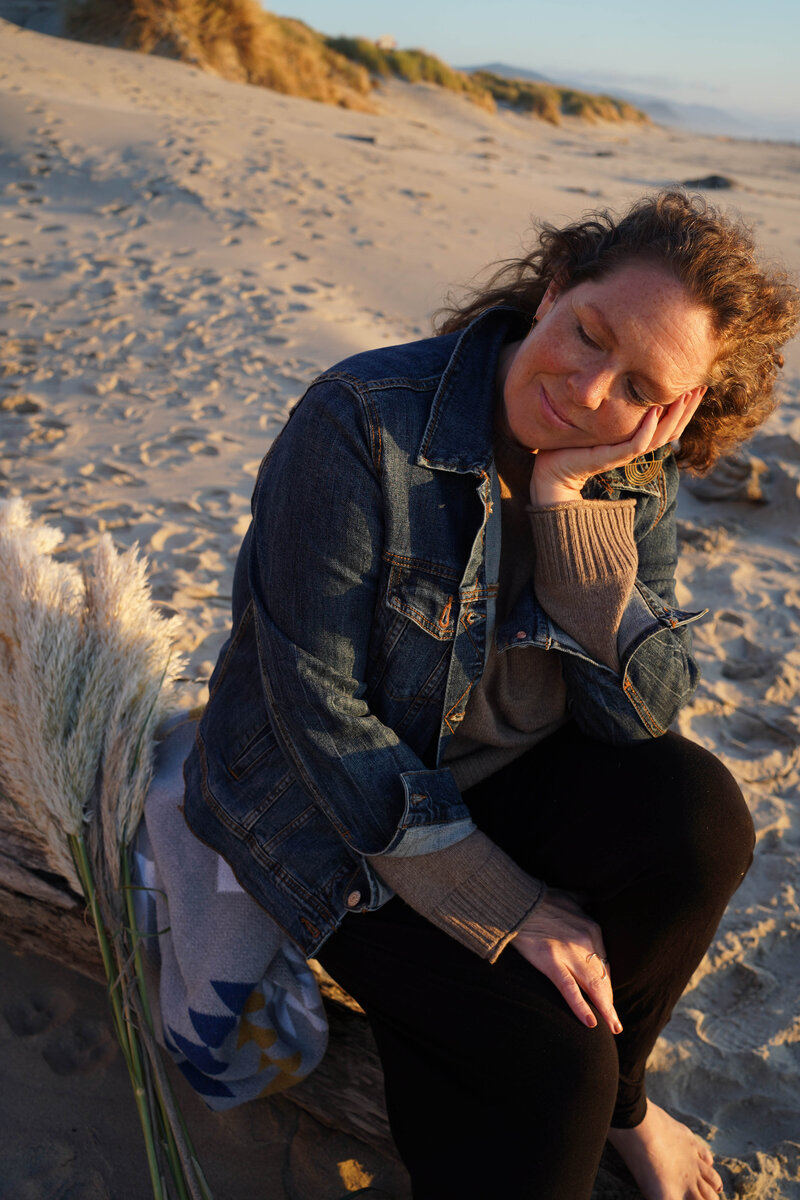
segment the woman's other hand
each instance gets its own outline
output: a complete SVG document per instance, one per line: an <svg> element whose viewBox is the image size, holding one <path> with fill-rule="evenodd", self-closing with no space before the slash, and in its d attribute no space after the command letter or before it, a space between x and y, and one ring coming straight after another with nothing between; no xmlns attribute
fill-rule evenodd
<svg viewBox="0 0 800 1200"><path fill-rule="evenodd" d="M705 392L705 387L698 387L686 393L666 407L654 406L648 409L633 435L627 440L617 444L549 450L540 450L536 457L530 485L531 501L533 505L546 505L580 500L582 488L590 477L603 471L625 465L641 455L657 449L679 438L693 416Z"/></svg>
<svg viewBox="0 0 800 1200"><path fill-rule="evenodd" d="M600 927L586 915L572 897L556 890L548 890L543 898L522 924L512 943L528 962L545 975L558 989L571 1009L582 1023L591 1028L597 1026L597 1020L585 997L589 998L613 1033L622 1032L622 1025L614 1007L609 968Z"/></svg>

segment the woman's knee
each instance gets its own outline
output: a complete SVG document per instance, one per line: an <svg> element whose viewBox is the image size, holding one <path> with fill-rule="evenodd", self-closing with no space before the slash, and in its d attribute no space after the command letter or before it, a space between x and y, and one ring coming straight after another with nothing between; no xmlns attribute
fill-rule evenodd
<svg viewBox="0 0 800 1200"><path fill-rule="evenodd" d="M662 805L659 841L661 854L676 863L685 885L694 877L700 886L710 883L733 892L745 875L752 861L755 838L753 822L747 804L735 779L724 764L706 749L677 735L668 735L662 740L664 752L662 781L666 781L669 794L667 802Z"/></svg>
<svg viewBox="0 0 800 1200"><path fill-rule="evenodd" d="M615 1101L619 1079L619 1063L615 1037L597 1012L598 1025L590 1030L575 1016L550 982L526 962L512 960L514 969L506 974L505 982L509 987L508 1000L486 1014L492 1030L487 1027L460 1058L460 1062L473 1064L496 1095L504 1094L524 1109L532 1103L558 1108L563 1119L569 1120L592 1109L603 1111ZM522 1003L514 991L518 982L524 983L537 1000L530 1008L527 996Z"/></svg>

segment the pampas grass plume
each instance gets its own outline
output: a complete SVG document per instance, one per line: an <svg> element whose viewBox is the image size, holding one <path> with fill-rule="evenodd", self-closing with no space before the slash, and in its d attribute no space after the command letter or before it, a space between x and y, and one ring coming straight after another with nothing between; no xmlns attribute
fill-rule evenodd
<svg viewBox="0 0 800 1200"><path fill-rule="evenodd" d="M163 619L154 608L146 578L146 564L135 548L118 556L107 535L102 538L86 570L52 557L62 540L61 532L34 520L26 503L17 498L0 503L0 784L17 827L44 851L52 868L80 890L66 838L81 835L93 809L100 813L108 867L117 874L121 849L128 844L138 824L151 772L153 734L169 703L171 686L181 665L174 648L174 622Z"/></svg>
<svg viewBox="0 0 800 1200"><path fill-rule="evenodd" d="M211 1200L165 1075L156 1043L133 916L127 849L138 826L151 776L154 735L170 701L172 685L182 664L175 652L175 625L156 612L146 578L146 564L136 547L118 555L106 535L83 570L53 557L62 540L60 532L36 520L20 498L0 502L0 793L15 829L42 851L49 866L85 897L95 925L105 971L114 1026L130 1075L143 1132L155 1200Z"/></svg>

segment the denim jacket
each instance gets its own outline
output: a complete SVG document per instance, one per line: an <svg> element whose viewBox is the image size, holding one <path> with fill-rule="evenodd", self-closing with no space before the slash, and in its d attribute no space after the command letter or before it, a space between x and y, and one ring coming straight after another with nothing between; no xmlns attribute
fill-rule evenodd
<svg viewBox="0 0 800 1200"><path fill-rule="evenodd" d="M419 855L455 843L475 828L443 756L483 670L491 635L500 653L528 644L559 655L571 714L587 734L621 744L663 734L694 689L697 675L686 624L700 615L674 609L676 465L669 447L588 481L587 498L634 498L639 575L619 631L620 674L593 659L540 608L530 585L505 622L494 627L500 543L499 486L491 452L496 365L502 345L527 333L524 317L513 309L495 308L461 332L353 356L316 379L261 464L252 500L252 522L237 560L233 592L233 624L210 681L210 699L185 770L185 816L192 830L227 859L241 883L310 957L348 912L377 907L392 895L365 860L370 854Z"/></svg>

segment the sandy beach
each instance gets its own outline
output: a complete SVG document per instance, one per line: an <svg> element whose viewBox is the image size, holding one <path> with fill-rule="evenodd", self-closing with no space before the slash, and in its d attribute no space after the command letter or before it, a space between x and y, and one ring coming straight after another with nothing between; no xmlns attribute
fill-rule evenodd
<svg viewBox="0 0 800 1200"><path fill-rule="evenodd" d="M258 464L294 402L318 372L351 352L424 336L444 295L496 259L517 254L533 218L567 219L592 206L621 207L645 190L717 174L736 182L713 197L751 221L766 252L800 273L800 146L712 138L660 128L565 121L559 128L505 112L492 115L428 85L392 84L378 93L380 115L351 112L228 82L173 61L50 38L0 20L0 398L3 438L0 493L26 496L36 513L64 529L68 555L80 556L108 529L120 548L139 543L150 561L154 596L182 618L181 648L190 661L180 700L199 704L228 624L232 572ZM800 1200L800 642L800 345L792 344L779 386L782 404L748 448L749 460L723 478L686 482L681 502L679 602L712 611L694 630L703 680L679 727L722 758L744 789L759 833L755 862L652 1058L650 1091L655 1099L710 1140L730 1199ZM127 1080L105 1019L102 989L44 960L17 958L0 945L0 1042L5 1070L0 1109L0 1200L147 1200L149 1187ZM332 1200L372 1182L397 1200L410 1195L403 1168L369 1148L317 1124L283 1098L215 1117L182 1091L218 1200Z"/></svg>

